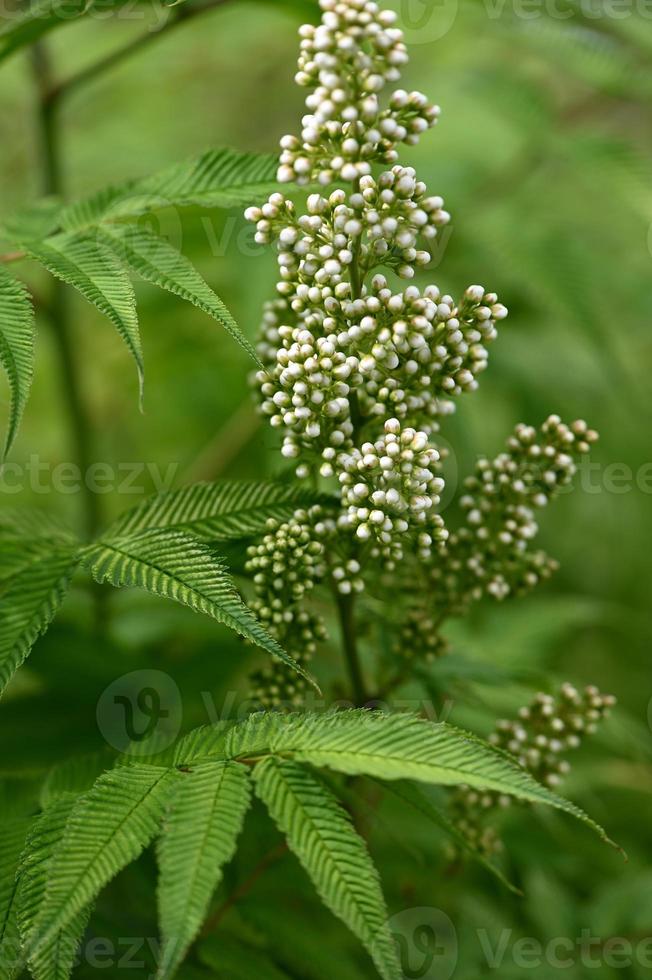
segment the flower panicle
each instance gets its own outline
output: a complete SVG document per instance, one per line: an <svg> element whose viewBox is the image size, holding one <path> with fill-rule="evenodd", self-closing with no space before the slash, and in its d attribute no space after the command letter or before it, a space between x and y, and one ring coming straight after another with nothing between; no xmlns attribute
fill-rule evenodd
<svg viewBox="0 0 652 980"><path fill-rule="evenodd" d="M516 718L499 720L488 740L495 746L513 755L516 761L538 781L552 789L556 789L572 767L566 756L580 747L584 738L595 733L600 723L608 716L616 701L613 696L603 694L593 684L580 690L570 683L564 683L556 695L541 692L536 695L530 704L521 708ZM462 786L454 792L451 802L457 825L471 843L488 855L501 849L502 845L494 827L487 823L487 816L512 804L513 798L491 791L484 791Z"/></svg>
<svg viewBox="0 0 652 980"><path fill-rule="evenodd" d="M431 193L414 168L400 164L398 146L414 144L437 121L440 110L421 93L395 88L409 55L395 15L372 0L321 0L321 23L302 27L296 83L307 91L300 134L282 137L278 181L311 187L303 206L276 190L261 206L248 207L245 217L256 225L256 242L275 247L278 267L276 298L265 306L258 347L261 368L254 377L260 411L281 437L281 455L293 464L298 479L327 480L338 490L327 519L298 511L290 523L275 526L250 553L248 567L254 576L257 611L270 630L300 658L298 637L309 629L307 620L298 627L295 620L314 584L326 582L341 595L398 588L401 595L419 582L420 595L407 596L408 634L426 654L444 650L438 637L427 638L428 625L464 611L484 594L499 599L526 591L554 571L554 561L529 547L538 530L534 514L571 481L578 456L587 451L596 436L582 421L567 426L554 415L538 430L521 424L496 460L481 459L460 500L464 516L459 528L450 532L441 517L445 455L437 434L463 394L475 391L488 364L489 350L508 311L492 290L473 283L456 299L434 284L420 286L410 281L431 263L433 244L451 219L441 196Z"/></svg>

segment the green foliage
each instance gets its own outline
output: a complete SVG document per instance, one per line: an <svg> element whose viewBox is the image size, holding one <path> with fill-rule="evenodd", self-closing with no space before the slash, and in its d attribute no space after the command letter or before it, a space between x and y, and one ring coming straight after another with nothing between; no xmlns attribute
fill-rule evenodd
<svg viewBox="0 0 652 980"><path fill-rule="evenodd" d="M224 481L219 483L201 483L150 498L135 508L124 513L111 527L109 532L112 536L133 535L145 530L167 528L189 533L204 541L224 541L252 536L263 531L268 520L283 520L289 518L296 508L316 503L320 498L314 492L293 484L241 482Z"/></svg>
<svg viewBox="0 0 652 980"><path fill-rule="evenodd" d="M113 323L125 342L136 363L139 380L141 403L143 394L144 374L142 351L137 318L135 293L128 277L120 263L104 245L92 236L82 233L62 233L39 243L29 243L29 254L42 264L51 274L77 289L80 293Z"/></svg>
<svg viewBox="0 0 652 980"><path fill-rule="evenodd" d="M363 682L390 710L410 704L482 733L567 677L616 691L621 704L607 731L579 752L569 789L631 853L628 867L564 813L567 804L532 782L509 758L452 729L404 720L364 734L346 713L337 732L329 719L260 716L235 727L228 721L192 731L173 748L153 763L169 772L172 789L152 820L158 851L171 861L159 874L159 931L183 937L165 953L182 978L331 980L360 980L373 970L358 941L316 898L333 894L333 877L322 871L311 881L292 857L266 860L277 833L258 802L245 821L216 823L218 774L237 771L243 811L251 770L258 785L279 769L293 773L292 811L304 817L309 803L334 839L361 830L352 848L377 860L391 913L433 905L448 911L458 935L456 978L474 980L488 971L478 935L506 955L495 971L506 980L524 973L509 957L521 937L599 935L598 958L616 935L646 942L651 917L647 816L650 798L648 572L642 541L650 531L647 492L648 310L650 179L649 115L651 34L641 13L538 8L526 18L512 6L396 3L409 31L412 85L434 94L445 110L435 138L401 157L454 205L453 236L441 235L427 279L456 294L471 272L500 291L515 324L497 343L490 380L441 431L455 449L442 466L449 487L520 418L543 419L551 407L589 417L603 437L595 459L575 480L591 492L569 495L541 521L544 546L562 559L560 575L536 598L517 604L478 603L473 615L443 627L452 655L430 661L433 617L396 642L396 622L416 589L427 606L431 587L416 572L407 590L375 590L353 597ZM185 723L196 724L214 706L220 718L242 718L251 705L242 670L259 652L225 630L217 643L212 615L188 618L180 604L149 601L161 570L130 566L137 589L109 593L104 633L98 637L80 559L100 554L103 544L165 530L222 550L232 571L244 568L245 540L321 499L297 482L262 483L278 464L242 398L247 368L240 351L207 326L205 314L225 325L248 351L263 295L269 294L270 263L245 259L237 218L201 211L262 202L276 187L277 155L214 151L143 178L121 182L122 173L151 171L209 140L271 149L294 111L292 23L319 17L313 0L226 4L224 13L190 24L108 73L82 97L68 99L64 84L140 29L104 15L123 1L38 0L10 13L0 29L0 62L40 38L51 51L65 183L72 205L53 198L21 206L37 182L32 125L38 90L29 86L29 51L2 66L6 112L17 123L0 168L0 194L20 211L2 218L0 230L12 275L0 270L0 360L9 380L7 443L21 464L35 451L52 461L69 460L74 436L60 417L55 334L49 335L49 284L41 262L14 263L15 253L82 237L111 267L160 287L138 296L149 376L165 380L148 393L148 414L128 425L122 362L111 357L112 336L90 330L87 306L71 303L68 316L92 459L180 460L183 482L225 473L235 481L199 484L150 498L127 511L120 492L97 498L107 530L82 545L57 519L76 517L78 498L32 492L33 511L11 511L17 497L0 499L0 678L11 675L40 633L38 657L18 672L2 706L0 732L6 749L0 781L0 953L16 952L21 934L34 976L63 978L93 898L44 944L29 948L56 856L59 878L76 857L60 847L72 813L97 791L89 833L97 837L96 867L122 865L99 833L112 818L114 791L91 790L115 754L101 750L93 712L100 691L131 670L165 671L180 689ZM101 890L90 928L112 937L156 934L155 861L147 854ZM476 774L473 795L486 826L487 802L498 794L555 803L526 813L501 807L492 817L506 846L494 864L463 834L446 803L452 787ZM330 594L318 586L311 599L332 637L319 645L316 672L329 701L350 703ZM60 555L78 556L80 569L61 618L48 628L62 598L50 576ZM21 439L13 443L33 371L33 314L25 274L43 330L38 377ZM155 232L157 211L193 207L183 220L183 255ZM218 860L195 866L202 820ZM611 461L634 474L626 489L607 490ZM290 824L317 859L320 851L299 818ZM164 584L168 596L197 588L184 578ZM568 980L584 980L585 968L571 953ZM209 549L218 568L208 587L220 590L225 564ZM333 550L326 559L342 569L354 556ZM188 878L194 900L186 910L177 897ZM597 974L615 980L624 972L601 961ZM43 776L45 760L78 754ZM206 913L218 931L205 937L197 932ZM159 966L156 950L143 950L151 976ZM644 980L647 970L633 961L627 977ZM499 890L483 869L519 888ZM105 189L75 201L80 185ZM125 759L109 775L124 785ZM0 955L0 980L16 973ZM277 663L273 680L296 678ZM447 506L443 519L455 527L456 508ZM96 974L82 958L80 980ZM417 968L410 948L402 973ZM407 947L418 919L408 917ZM336 850L330 868L347 860ZM484 792L483 770L495 781Z"/></svg>
<svg viewBox="0 0 652 980"><path fill-rule="evenodd" d="M8 431L0 460L0 464L10 449L15 437L28 396L32 378L32 366L34 355L34 313L27 291L23 285L15 280L0 268L0 363L7 374L12 398Z"/></svg>
<svg viewBox="0 0 652 980"><path fill-rule="evenodd" d="M335 795L310 769L320 765L337 771L378 774L382 757L388 761L382 779L414 778L446 785L475 778L475 785L495 788L499 773L502 792L546 803L586 819L575 807L536 784L506 756L450 727L407 716L346 712L323 716L260 714L227 728L205 729L190 734L176 748L174 765L168 765L169 752L146 764L123 761L88 783L99 759L68 766L49 776L41 796L45 807L29 831L29 821L17 821L2 862L6 931L11 938L19 924L23 954L37 980L66 980L90 909L104 887L154 840L158 839L158 904L163 943L157 977L172 978L200 929L225 864L232 859L250 800L250 768L255 790L311 879L323 903L352 930L369 952L382 978L397 980L402 975L388 927L387 913L376 870L365 843ZM335 757L345 742L368 725L375 733L364 749L356 742L344 762ZM314 754L302 748L308 731L318 747ZM424 767L423 754L433 757L432 765ZM15 891L9 886L13 875L18 883ZM420 739L405 737L418 729Z"/></svg>
<svg viewBox="0 0 652 980"><path fill-rule="evenodd" d="M158 900L163 945L158 973L161 980L173 976L205 918L211 897L221 879L223 866L232 858L250 799L249 779L246 767L228 762L221 766L210 764L196 767L179 781L158 846L159 879Z"/></svg>
<svg viewBox="0 0 652 980"><path fill-rule="evenodd" d="M380 975L387 980L399 980L402 974L387 923L388 916L377 873L364 842L356 832L349 817L326 787L316 778L298 764L284 759L270 758L255 767L256 791L313 882L324 904L347 924L371 954Z"/></svg>
<svg viewBox="0 0 652 980"><path fill-rule="evenodd" d="M45 201L5 220L1 235L40 264L51 274L74 288L112 322L125 342L138 368L141 407L143 397L144 369L135 294L129 277L131 273L190 303L219 322L256 362L258 356L227 308L187 258L159 234L124 219L133 218L167 207L230 207L251 199L251 194L268 193L276 187L276 165L274 156L241 153L227 149L208 152L154 175L101 190L90 197L64 207L54 201ZM34 334L32 306L26 289L0 268L0 361L9 378L12 402L5 454L13 443L30 388L34 356Z"/></svg>
<svg viewBox="0 0 652 980"><path fill-rule="evenodd" d="M313 683L308 675L258 621L239 594L224 561L206 542L244 537L261 528L271 516L280 516L312 495L278 484L224 484L199 484L150 499L124 515L93 544L83 546L66 530L48 518L12 514L0 519L0 626L0 691L4 689L41 634L48 628L67 592L73 574L79 565L85 566L95 580L118 588L134 587L181 604L216 620L270 653Z"/></svg>
<svg viewBox="0 0 652 980"><path fill-rule="evenodd" d="M99 239L108 247L113 249L128 268L143 279L178 296L184 300L193 304L222 324L254 359L255 354L251 345L247 342L229 311L187 259L165 240L139 225L115 224L98 230Z"/></svg>
<svg viewBox="0 0 652 980"><path fill-rule="evenodd" d="M31 819L26 817L14 817L3 821L2 833L0 837L0 979L9 980L15 975L20 958L20 935L18 926L17 903L17 870L21 854L25 846L27 835L31 825Z"/></svg>
<svg viewBox="0 0 652 980"><path fill-rule="evenodd" d="M69 815L64 832L53 852L49 865L45 893L34 920L27 947L30 957L40 956L52 941L71 925L103 888L125 865L134 860L155 836L179 775L157 767L136 765L123 767L103 774L88 793L78 798Z"/></svg>
<svg viewBox="0 0 652 980"><path fill-rule="evenodd" d="M521 767L515 767L510 756L491 748L480 739L443 723L434 724L412 715L388 715L361 710L323 715L254 715L243 725L228 732L225 738L225 753L234 758L249 754L256 756L267 749L299 761L350 775L368 775L384 780L409 778L426 783L444 785L466 784L513 795L523 800L547 803L585 820L604 837L604 832L572 804L539 785ZM201 748L194 751L201 757Z"/></svg>
<svg viewBox="0 0 652 980"><path fill-rule="evenodd" d="M63 980L70 976L79 944L90 914L90 906L82 907L70 922L47 943L40 946L36 926L37 917L45 897L49 869L54 853L61 842L76 799L73 793L61 795L38 816L27 838L24 855L18 870L19 889L17 897L18 917L21 939L24 948L36 950L29 960L30 971L36 980Z"/></svg>
<svg viewBox="0 0 652 980"><path fill-rule="evenodd" d="M290 666L295 666L294 662L265 630L239 596L224 563L207 545L182 531L164 529L123 537L105 538L85 551L84 560L96 581L119 587L129 586L142 588L155 595L173 600L222 623L281 659Z"/></svg>
<svg viewBox="0 0 652 980"><path fill-rule="evenodd" d="M13 569L14 573L8 581L0 586L0 692L4 690L11 677L27 656L37 638L46 630L63 600L72 576L79 562L77 550L68 546L59 546L52 549L37 548L33 550L27 563Z"/></svg>

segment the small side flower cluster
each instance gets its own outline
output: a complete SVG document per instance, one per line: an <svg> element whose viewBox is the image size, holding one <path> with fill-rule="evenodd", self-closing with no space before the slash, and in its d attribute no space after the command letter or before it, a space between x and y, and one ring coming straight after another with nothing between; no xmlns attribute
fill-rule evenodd
<svg viewBox="0 0 652 980"><path fill-rule="evenodd" d="M495 746L512 754L521 766L541 783L555 789L571 768L565 756L569 751L579 748L584 736L593 734L615 703L614 696L601 694L595 686L589 686L580 692L572 684L564 683L556 697L543 693L537 694L531 704L520 709L517 720L499 720L489 740ZM488 791L484 792L461 786L454 794L452 804L457 826L474 845L487 854L500 849L500 843L493 828L486 824L484 817L494 809L508 807L513 801L511 797Z"/></svg>
<svg viewBox="0 0 652 980"><path fill-rule="evenodd" d="M581 420L566 426L557 415L551 415L539 430L523 424L517 426L507 445L507 451L500 454L492 461L483 458L478 462L475 475L465 480L465 493L460 502L465 514L464 524L449 536L445 558L431 573L443 604L460 613L473 601L487 594L500 600L511 594L522 594L550 575L557 565L543 553L529 550L529 544L539 531L534 512L543 507L571 481L576 471L576 459L587 452L598 436Z"/></svg>
<svg viewBox="0 0 652 980"><path fill-rule="evenodd" d="M438 630L438 625L434 616L423 603L408 608L401 625L398 637L393 649L394 655L405 663L431 663L448 653L448 643L441 635Z"/></svg>
<svg viewBox="0 0 652 980"><path fill-rule="evenodd" d="M325 186L338 180L351 181L371 173L372 163L394 163L397 158L396 143L416 144L421 134L436 123L440 111L422 93L397 90L390 96L388 108L381 108L379 96L387 84L398 80L403 66L409 61L401 30L394 26L397 18L394 12L382 9L372 0L319 0L323 14L320 26L306 25L300 29L301 46L296 83L311 90L306 99L307 114L302 119L301 136L285 136L281 141L282 151L278 176L280 181L304 184L316 178Z"/></svg>
<svg viewBox="0 0 652 980"><path fill-rule="evenodd" d="M306 510L299 510L286 522L268 521L268 532L260 543L249 547L247 553L246 571L252 575L257 597L250 605L267 630L302 667L306 667L316 651L317 643L325 638L325 629L321 620L302 607L303 600L326 575L325 550L324 542L334 530L333 522L325 519L320 507L316 506ZM290 674L280 661L273 661L252 676L253 693L263 707L299 706L307 690L308 682L294 673Z"/></svg>

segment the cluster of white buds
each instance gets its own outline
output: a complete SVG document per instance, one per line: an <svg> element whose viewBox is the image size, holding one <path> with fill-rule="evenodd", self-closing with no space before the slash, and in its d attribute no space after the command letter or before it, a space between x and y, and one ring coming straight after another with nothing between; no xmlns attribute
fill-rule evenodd
<svg viewBox="0 0 652 980"><path fill-rule="evenodd" d="M375 275L371 292L357 305L365 307L358 327L364 352L358 362L363 381L359 396L362 415L386 417L389 412L403 419L407 418L427 431L437 431L437 416L451 414L454 408L451 398L478 387L477 376L486 369L488 356L486 346L496 338L496 321L503 319L508 312L495 295L476 285L468 287L459 305L434 284L421 291L414 285L399 293L392 292L384 275Z"/></svg>
<svg viewBox="0 0 652 980"><path fill-rule="evenodd" d="M364 581L361 575L361 565L358 560L353 558L334 565L331 570L331 574L335 587L340 594L347 595L364 591Z"/></svg>
<svg viewBox="0 0 652 980"><path fill-rule="evenodd" d="M414 169L397 166L375 179L371 176L361 178L349 195L342 189L335 190L327 197L315 193L308 197L305 214L297 214L295 205L278 192L273 193L262 207L249 207L244 216L256 225L256 241L261 244L276 243L281 280L276 288L282 296L289 297L295 310L305 309L306 305L319 306L332 294L340 300L349 294L350 270L355 261L363 277L380 264L394 269L401 278L412 279L417 268L425 266L431 261L431 253L423 246L435 238L439 229L449 222L450 216L443 208L443 198L428 195L426 185L417 180Z"/></svg>
<svg viewBox="0 0 652 980"><path fill-rule="evenodd" d="M410 662L431 663L447 653L448 647L447 641L440 635L436 618L425 605L421 604L408 609L405 618L401 624L398 637L393 649L395 655L404 661Z"/></svg>
<svg viewBox="0 0 652 980"><path fill-rule="evenodd" d="M520 709L517 720L499 720L489 740L495 746L510 753L539 782L555 789L571 768L564 754L579 747L584 736L594 734L600 721L606 717L616 702L614 696L602 694L595 686L589 686L580 692L572 684L564 683L557 696L541 693L537 694L531 704ZM505 808L511 804L513 798L490 791L480 791L464 786L456 790L452 802L458 826L466 836L487 853L499 848L499 841L492 828L486 826L482 815L498 807Z"/></svg>
<svg viewBox="0 0 652 980"><path fill-rule="evenodd" d="M567 426L554 414L539 429L523 424L518 425L507 443L507 450L491 461L485 458L479 459L475 475L465 480L465 493L460 502L466 514L463 526L449 536L445 558L432 573L445 602L456 611L461 611L473 600L487 594L497 599L526 592L554 571L557 565L541 552L528 551L530 543L539 531L534 512L543 507L571 481L576 471L576 459L587 452L598 436L582 420Z"/></svg>
<svg viewBox="0 0 652 980"><path fill-rule="evenodd" d="M427 242L435 238L439 229L450 221L450 215L444 210L442 197L428 195L426 184L418 180L414 168L398 166L382 173L376 181L371 175L360 178L357 189L350 195L348 202L351 215L347 220L348 227L361 235L360 260L364 269L369 270L379 263L393 268L403 278L413 278L416 267L425 266L431 261L431 254L425 249L418 249L421 237Z"/></svg>
<svg viewBox="0 0 652 980"><path fill-rule="evenodd" d="M252 386L256 392L260 392L261 386L276 367L278 349L281 345L279 329L283 324L294 323L294 318L286 300L277 297L277 299L265 302L256 351L259 359L264 368L264 372L254 372L251 377Z"/></svg>
<svg viewBox="0 0 652 980"><path fill-rule="evenodd" d="M251 545L247 550L246 571L252 575L257 598L250 605L267 630L301 666L305 666L314 654L317 643L326 637L322 620L302 608L302 601L327 574L325 543L334 531L334 523L323 512L321 507L315 506L307 510L299 509L286 522L268 521L268 532L259 544ZM292 673L279 661L274 661L252 676L254 695L264 707L298 704L308 688L308 682L299 675Z"/></svg>
<svg viewBox="0 0 652 980"><path fill-rule="evenodd" d="M274 658L262 667L250 675L251 695L263 710L295 710L303 706L306 695L310 689L309 682L302 676L293 671L289 671L286 664ZM287 653L304 669L308 670L316 652L318 643L326 639L326 630L322 619L305 610L297 610L291 624L285 624L281 630L277 625L267 623L268 629L283 645Z"/></svg>
<svg viewBox="0 0 652 980"><path fill-rule="evenodd" d="M342 487L342 504L345 509L338 521L338 527L353 530L360 542L373 542L371 557L380 556L390 571L403 558L406 536L415 540L418 557L425 560L431 556L433 543L445 540L446 535L441 518L436 512L444 482L436 471L440 453L428 443L428 434L407 427L402 429L400 421L394 418L386 421L383 434L374 443L368 442L338 456L337 461L339 480Z"/></svg>
<svg viewBox="0 0 652 980"><path fill-rule="evenodd" d="M396 26L396 13L382 9L371 0L319 0L323 15L319 26L305 25L300 30L301 46L296 83L311 90L305 102L308 113L303 117L301 136L283 136L278 180L282 182L308 183L315 179L325 185L341 180L349 182L369 174L373 163L394 163L397 158L396 144L403 142L412 145L417 143L421 134L436 123L440 111L422 93L397 90L391 94L387 108L382 108L379 96L387 84L398 81L408 56L402 33Z"/></svg>
<svg viewBox="0 0 652 980"><path fill-rule="evenodd" d="M322 539L328 532L328 522L324 522L321 508L317 506L306 510L298 509L288 521L281 523L272 519L268 523L269 531L259 544L251 545L247 550L246 572L251 573L258 597L281 596L285 604L282 611L272 620L280 623L282 618L291 616L291 606L304 597L325 574L326 568L324 556L325 550Z"/></svg>

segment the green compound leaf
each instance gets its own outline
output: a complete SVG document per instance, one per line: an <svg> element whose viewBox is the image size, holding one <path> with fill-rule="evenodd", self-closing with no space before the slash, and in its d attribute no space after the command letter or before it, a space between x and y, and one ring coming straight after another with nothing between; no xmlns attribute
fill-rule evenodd
<svg viewBox="0 0 652 980"><path fill-rule="evenodd" d="M77 800L69 815L63 836L53 853L48 869L46 892L33 926L34 939L29 950L30 958L40 955L58 934L70 926L102 889L121 869L134 860L158 833L162 818L180 774L159 767L132 765L112 770L102 775L89 792Z"/></svg>

